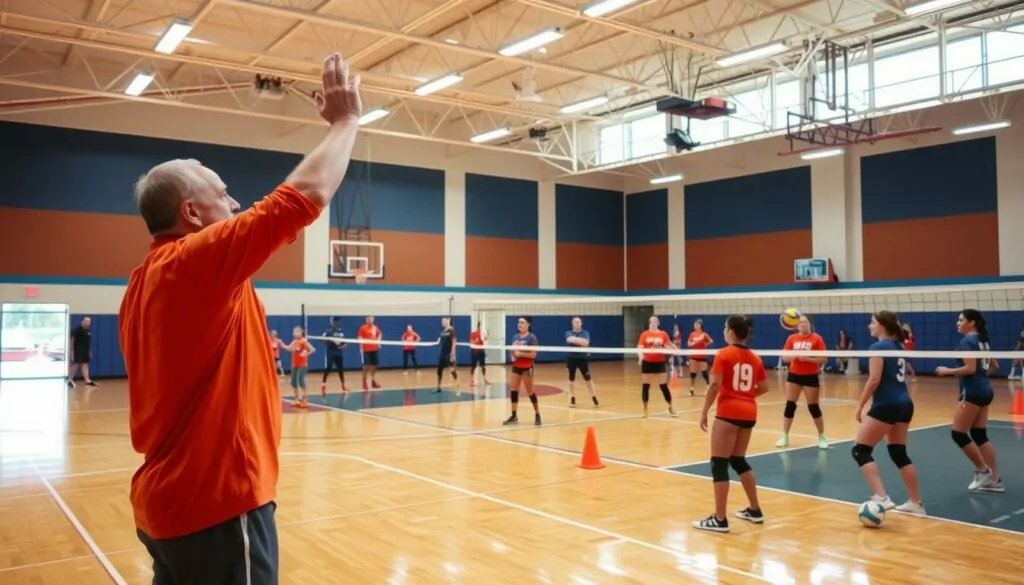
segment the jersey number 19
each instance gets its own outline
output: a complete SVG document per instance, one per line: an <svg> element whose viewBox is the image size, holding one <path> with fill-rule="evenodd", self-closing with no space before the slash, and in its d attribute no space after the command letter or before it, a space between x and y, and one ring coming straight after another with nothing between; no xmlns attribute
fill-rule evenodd
<svg viewBox="0 0 1024 585"><path fill-rule="evenodd" d="M745 363L734 364L733 371L733 375L732 386L735 391L742 392L750 392L753 387L754 377L753 367L749 364Z"/></svg>

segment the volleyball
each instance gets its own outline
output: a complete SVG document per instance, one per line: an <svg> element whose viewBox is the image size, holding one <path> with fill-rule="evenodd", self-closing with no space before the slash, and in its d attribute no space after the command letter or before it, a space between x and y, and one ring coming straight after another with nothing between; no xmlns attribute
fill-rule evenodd
<svg viewBox="0 0 1024 585"><path fill-rule="evenodd" d="M877 502L873 501L868 501L860 505L858 512L858 516L862 524L867 527L874 528L878 528L883 524L885 517L885 510L883 506Z"/></svg>
<svg viewBox="0 0 1024 585"><path fill-rule="evenodd" d="M787 330L793 330L797 329L802 314L797 310L793 308L788 308L782 312L780 316L780 323L783 328Z"/></svg>

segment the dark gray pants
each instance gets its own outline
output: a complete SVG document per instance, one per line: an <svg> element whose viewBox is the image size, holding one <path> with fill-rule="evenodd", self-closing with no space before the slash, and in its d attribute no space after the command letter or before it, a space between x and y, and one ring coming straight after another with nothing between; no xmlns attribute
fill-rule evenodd
<svg viewBox="0 0 1024 585"><path fill-rule="evenodd" d="M278 585L278 541L275 517L276 504L272 502L245 514L199 532L168 540L154 540L137 529L137 535L153 558L154 579L152 585Z"/></svg>

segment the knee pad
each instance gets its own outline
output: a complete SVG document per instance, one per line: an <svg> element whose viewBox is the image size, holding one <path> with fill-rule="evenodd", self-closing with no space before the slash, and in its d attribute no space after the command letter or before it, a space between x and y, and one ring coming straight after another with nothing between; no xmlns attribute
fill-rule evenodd
<svg viewBox="0 0 1024 585"><path fill-rule="evenodd" d="M729 462L733 470L739 475L741 475L752 470L751 466L747 461L745 457L739 456L733 456L729 458Z"/></svg>
<svg viewBox="0 0 1024 585"><path fill-rule="evenodd" d="M813 404L808 404L807 408L812 418L815 419L822 417L822 412L820 408L819 404L815 403Z"/></svg>
<svg viewBox="0 0 1024 585"><path fill-rule="evenodd" d="M891 459L898 469L901 469L911 464L912 462L907 453L907 449L906 445L888 445L887 448L889 455Z"/></svg>
<svg viewBox="0 0 1024 585"><path fill-rule="evenodd" d="M874 448L860 443L854 445L851 452L854 460L857 462L858 466L862 467L865 465L874 461L872 454Z"/></svg>
<svg viewBox="0 0 1024 585"><path fill-rule="evenodd" d="M711 457L711 466L713 482L729 482L729 459L722 457Z"/></svg>
<svg viewBox="0 0 1024 585"><path fill-rule="evenodd" d="M970 436L974 443L980 447L989 441L987 433L987 428L971 428L969 432Z"/></svg>
<svg viewBox="0 0 1024 585"><path fill-rule="evenodd" d="M576 378L576 371L574 370L570 370L568 376L568 381L571 382L575 382Z"/></svg>
<svg viewBox="0 0 1024 585"><path fill-rule="evenodd" d="M519 391L517 390L513 390L511 391L510 392L510 399L511 403L516 404L518 403L519 399Z"/></svg>
<svg viewBox="0 0 1024 585"><path fill-rule="evenodd" d="M784 412L784 418L788 418L790 419L794 418L797 409L797 405L795 401L786 401Z"/></svg>
<svg viewBox="0 0 1024 585"><path fill-rule="evenodd" d="M970 444L972 441L970 437L967 433L960 432L955 430L951 430L951 436L954 442L958 447L963 448Z"/></svg>
<svg viewBox="0 0 1024 585"><path fill-rule="evenodd" d="M592 380L592 377L590 373L584 373L583 376L584 381L589 382Z"/></svg>

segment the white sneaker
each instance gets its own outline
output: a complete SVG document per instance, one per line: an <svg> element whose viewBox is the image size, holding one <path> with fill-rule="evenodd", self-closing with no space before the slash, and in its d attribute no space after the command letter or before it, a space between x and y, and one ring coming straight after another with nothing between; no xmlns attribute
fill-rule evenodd
<svg viewBox="0 0 1024 585"><path fill-rule="evenodd" d="M891 499L887 494L884 498L882 498L876 495L873 495L871 500L881 505L885 511L890 511L896 507L895 503Z"/></svg>
<svg viewBox="0 0 1024 585"><path fill-rule="evenodd" d="M818 448L822 450L826 450L829 448L829 444L827 438L825 434L820 434L818 440Z"/></svg>
<svg viewBox="0 0 1024 585"><path fill-rule="evenodd" d="M783 448L788 447L789 443L789 439L788 434L783 434L778 440L775 444L775 447L779 448Z"/></svg>
<svg viewBox="0 0 1024 585"><path fill-rule="evenodd" d="M923 504L913 502L909 500L903 504L896 506L895 511L919 517L925 517L927 514Z"/></svg>
<svg viewBox="0 0 1024 585"><path fill-rule="evenodd" d="M668 412L669 416L674 418L678 417L678 413L675 411L674 407L670 405L669 407L668 405Z"/></svg>
<svg viewBox="0 0 1024 585"><path fill-rule="evenodd" d="M977 491L983 489L983 486L987 486L992 483L991 470L987 470L983 472L975 472L972 481L969 485L968 489L972 491Z"/></svg>
<svg viewBox="0 0 1024 585"><path fill-rule="evenodd" d="M1005 493L1005 488L1000 478L993 478L990 471L985 474L976 474L976 482L975 480L969 487L972 491L977 491L997 493Z"/></svg>

